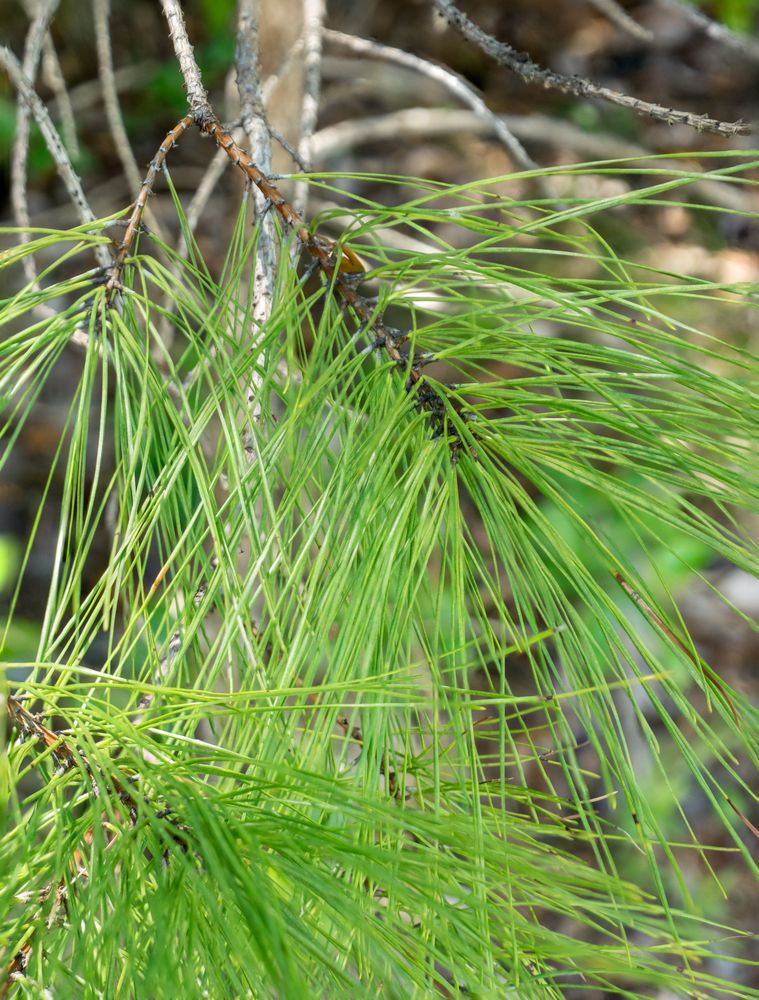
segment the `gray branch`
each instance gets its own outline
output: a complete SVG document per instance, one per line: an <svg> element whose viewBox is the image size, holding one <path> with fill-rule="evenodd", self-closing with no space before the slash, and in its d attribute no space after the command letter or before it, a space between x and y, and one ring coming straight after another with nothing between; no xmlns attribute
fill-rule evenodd
<svg viewBox="0 0 759 1000"><path fill-rule="evenodd" d="M7 73L18 92L32 111L60 176L73 203L81 222L87 224L96 221L77 175L72 166L70 159L45 106L37 94L14 54L6 46L0 46L0 65ZM103 244L97 244L94 249L98 263L104 267L108 267L112 261L108 248Z"/></svg>
<svg viewBox="0 0 759 1000"><path fill-rule="evenodd" d="M612 23L622 31L641 41L652 43L655 39L654 34L635 20L614 0L587 0Z"/></svg>
<svg viewBox="0 0 759 1000"><path fill-rule="evenodd" d="M471 109L477 116L487 124L505 148L515 163L526 170L539 169L523 146L498 116L491 111L472 85L457 73L402 50L365 39L327 29L323 32L326 40L349 50L360 56L388 61L408 68L437 82L460 101Z"/></svg>
<svg viewBox="0 0 759 1000"><path fill-rule="evenodd" d="M507 43L496 39L473 22L450 0L433 0L434 6L461 35L478 47L492 59L512 72L526 83L539 85L578 97L601 99L671 125L685 124L700 131L706 131L726 136L751 132L751 127L742 122L729 123L694 113L647 102L597 84L588 79L577 76L569 77L541 67L533 61L527 53L520 52Z"/></svg>
<svg viewBox="0 0 759 1000"><path fill-rule="evenodd" d="M189 40L181 6L177 0L160 0L168 24L170 36L183 78L189 106L195 118L203 117L210 109L206 90L203 85L200 70L194 56L194 50Z"/></svg>
<svg viewBox="0 0 759 1000"><path fill-rule="evenodd" d="M316 128L321 86L322 56L321 34L325 15L325 0L304 0L303 6L304 12L303 38L304 60L304 83L298 149L299 160L307 171L312 167L312 138ZM308 183L299 181L295 186L292 199L294 209L301 216L305 214L308 195Z"/></svg>
<svg viewBox="0 0 759 1000"><path fill-rule="evenodd" d="M11 159L11 202L16 224L21 230L20 241L27 244L32 238L29 232L30 220L27 197L27 167L30 131L30 107L19 90L17 102L16 130ZM27 34L21 71L32 83L35 78L45 35L50 21L58 5L59 0L41 0L36 9ZM27 281L32 284L36 283L37 275L34 258L29 254L21 260Z"/></svg>

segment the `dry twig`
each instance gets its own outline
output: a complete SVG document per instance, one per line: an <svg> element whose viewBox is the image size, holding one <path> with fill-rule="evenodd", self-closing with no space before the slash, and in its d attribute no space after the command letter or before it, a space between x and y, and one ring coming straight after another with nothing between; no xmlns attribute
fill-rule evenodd
<svg viewBox="0 0 759 1000"><path fill-rule="evenodd" d="M73 159L77 159L81 153L77 134L76 123L71 99L50 33L48 32L43 41L42 75L44 80L54 94L53 100L57 108L63 141Z"/></svg>
<svg viewBox="0 0 759 1000"><path fill-rule="evenodd" d="M239 0L236 54L237 82L240 98L242 126L252 149L256 149L264 173L271 173L271 139L265 119L259 57L258 0ZM259 328L269 319L273 306L273 295L277 257L277 237L275 225L267 210L265 198L254 187L255 209L260 225L254 273L253 323ZM257 397L261 385L256 383L249 386L247 393L252 419L260 417L260 402ZM251 330L253 340L257 335L256 330Z"/></svg>
<svg viewBox="0 0 759 1000"><path fill-rule="evenodd" d="M471 111L416 107L399 110L381 115L343 121L320 130L314 135L314 154L322 164L341 158L346 152L366 143L441 137L465 134L490 135L493 125ZM640 145L607 133L590 132L568 121L558 121L542 114L500 116L511 131L523 141L570 150L582 158L610 161L635 160L629 165L632 171L651 162L662 165L655 152ZM730 211L750 212L750 205L740 186L740 179L727 179L723 182L705 179L693 181L690 186L710 203ZM673 165L679 170L691 169L693 164L679 158Z"/></svg>
<svg viewBox="0 0 759 1000"><path fill-rule="evenodd" d="M30 131L30 106L19 87L16 112L16 129L11 158L11 201L16 225L21 229L20 242L25 243L31 242L29 211L27 197L27 165ZM32 83L35 78L43 44L49 23L60 0L41 0L35 11L27 34L21 71ZM37 280L37 272L33 255L29 254L21 258L26 280L34 286Z"/></svg>
<svg viewBox="0 0 759 1000"><path fill-rule="evenodd" d="M653 32L641 25L633 18L614 0L587 0L612 23L622 31L643 42L652 43L655 39Z"/></svg>
<svg viewBox="0 0 759 1000"><path fill-rule="evenodd" d="M759 42L754 38L737 34L726 26L710 18L697 8L682 0L658 0L659 4L674 10L701 30L712 40L733 49L754 62L759 62Z"/></svg>
<svg viewBox="0 0 759 1000"><path fill-rule="evenodd" d="M446 68L399 49L340 32L326 29L323 34L327 41L347 49L361 57L380 59L406 67L437 82L474 112L477 117L488 125L517 165L526 170L535 170L539 167L531 158L524 147L499 116L491 111L472 85L458 74Z"/></svg>
<svg viewBox="0 0 759 1000"><path fill-rule="evenodd" d="M304 82L298 148L298 154L304 170L310 170L312 165L312 137L316 129L321 85L322 41L322 29L325 16L325 0L303 0L303 36ZM305 213L308 195L308 185L300 181L295 187L292 200L295 211L301 216Z"/></svg>
<svg viewBox="0 0 759 1000"><path fill-rule="evenodd" d="M96 221L80 182L47 110L13 53L6 46L0 46L0 64L5 70L24 101L30 107L55 163L59 174L73 203L82 224L88 224ZM94 252L100 266L107 268L111 263L111 257L106 246L101 243L95 246Z"/></svg>
<svg viewBox="0 0 759 1000"><path fill-rule="evenodd" d="M464 37L477 46L491 58L514 73L526 83L535 84L579 97L601 99L671 125L683 124L696 129L726 136L749 133L751 127L740 121L732 123L725 122L695 113L651 103L597 84L590 80L580 77L570 77L541 67L533 61L527 53L520 52L507 43L496 39L473 22L450 0L432 0L436 9Z"/></svg>
<svg viewBox="0 0 759 1000"><path fill-rule="evenodd" d="M93 13L100 82L106 115L114 145L133 197L138 197L141 184L141 176L124 124L115 80L110 33L109 30L110 0L93 0ZM145 213L151 228L162 240L166 239L158 220L148 207Z"/></svg>

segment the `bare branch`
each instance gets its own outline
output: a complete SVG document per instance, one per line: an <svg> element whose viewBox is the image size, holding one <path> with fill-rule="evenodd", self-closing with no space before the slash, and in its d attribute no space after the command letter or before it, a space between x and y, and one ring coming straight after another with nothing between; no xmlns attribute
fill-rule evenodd
<svg viewBox="0 0 759 1000"><path fill-rule="evenodd" d="M238 7L238 20L236 54L237 82L240 96L242 125L251 148L256 150L257 160L263 173L271 174L271 140L264 113L259 54L258 0L240 0ZM260 226L254 275L253 321L258 327L269 319L273 306L273 292L275 279L277 234L275 225L267 210L265 197L254 187L254 203ZM250 385L247 392L253 418L257 419L260 415L259 386Z"/></svg>
<svg viewBox="0 0 759 1000"><path fill-rule="evenodd" d="M614 0L587 0L612 23L622 31L643 42L652 43L655 39L654 33L640 24L633 18Z"/></svg>
<svg viewBox="0 0 759 1000"><path fill-rule="evenodd" d="M184 81L189 106L195 118L200 117L210 109L207 94L203 85L200 71L194 56L194 51L188 37L181 7L178 0L160 0L168 24L170 35Z"/></svg>
<svg viewBox="0 0 759 1000"><path fill-rule="evenodd" d="M54 98L60 118L62 138L71 156L75 159L79 156L80 152L75 119L72 104L51 35L48 31L43 41L42 75L44 80L54 93Z"/></svg>
<svg viewBox="0 0 759 1000"><path fill-rule="evenodd" d="M303 0L304 89L302 101L298 155L306 170L311 169L311 153L312 137L316 128L321 87L322 39L322 28L325 16L325 0ZM308 185L304 182L298 182L293 193L293 206L298 214L303 215L306 209L308 194Z"/></svg>
<svg viewBox="0 0 759 1000"><path fill-rule="evenodd" d="M323 35L327 41L346 48L360 56L388 61L408 68L437 82L469 108L485 122L503 145L516 164L527 170L539 169L537 165L531 158L521 143L498 116L491 111L472 85L457 73L402 50L326 28Z"/></svg>
<svg viewBox="0 0 759 1000"><path fill-rule="evenodd" d="M0 45L0 64L7 73L17 90L31 110L54 160L58 171L82 223L94 222L95 218L82 188L80 180L73 168L71 162L44 104L34 90L28 78L23 72L17 59L7 47ZM104 267L108 267L112 261L106 245L99 244L93 249L99 264Z"/></svg>
<svg viewBox="0 0 759 1000"><path fill-rule="evenodd" d="M277 231L266 200L256 187L252 187L254 210L259 228L255 262L253 270L253 303L250 334L250 347L257 355L245 388L246 400L251 421L258 422L263 410L262 402L263 380L261 373L265 359L261 349L262 329L272 314L277 260ZM272 173L271 139L265 116L260 72L259 45L258 0L239 0L236 53L237 79L240 97L243 128L251 148L256 150L258 159L264 173ZM255 452L246 448L246 454L251 461Z"/></svg>
<svg viewBox="0 0 759 1000"><path fill-rule="evenodd" d="M102 92L100 80L96 78L72 86L68 92L68 99L73 113L80 117L101 102ZM157 64L151 60L142 60L131 65L118 68L114 72L114 78L117 94L143 84L145 80L154 70ZM51 103L51 111L54 116L58 115L63 119L64 111L57 96Z"/></svg>
<svg viewBox="0 0 759 1000"><path fill-rule="evenodd" d="M142 181L141 175L124 125L115 81L110 34L109 30L110 0L93 0L93 11L100 80L106 115L116 151L121 162L133 199L138 196ZM151 227L161 239L166 240L156 216L147 207L145 214Z"/></svg>
<svg viewBox="0 0 759 1000"><path fill-rule="evenodd" d="M474 23L450 0L433 0L434 5L440 14L448 20L449 24L494 60L511 71L526 83L535 84L579 97L601 99L671 125L685 124L700 131L707 131L726 136L749 133L752 127L740 121L732 123L724 122L701 115L644 101L600 85L581 77L569 77L541 67L532 60L528 54L516 50L510 44L497 40Z"/></svg>
<svg viewBox="0 0 759 1000"><path fill-rule="evenodd" d="M678 12L682 16L700 29L712 40L738 51L747 58L759 63L759 42L754 38L740 35L702 13L699 9L681 0L657 0L660 4Z"/></svg>
<svg viewBox="0 0 759 1000"><path fill-rule="evenodd" d="M343 157L346 151L366 143L437 137L468 133L489 134L493 126L470 111L418 107L400 110L383 115L344 121L320 130L314 135L314 154L322 163ZM638 144L608 134L589 132L567 121L559 121L544 115L500 115L511 131L523 141L557 146L570 149L581 157L602 160L637 160L631 169L641 166L648 160L661 165L654 152ZM731 211L749 211L750 207L735 183L705 179L692 182L691 189L700 193L708 202ZM691 169L694 165L687 161L677 160L678 169Z"/></svg>
<svg viewBox="0 0 759 1000"><path fill-rule="evenodd" d="M27 165L30 130L30 109L20 90L17 98L16 129L11 160L11 202L16 224L22 231L20 235L21 244L30 242L32 236L28 231L30 220L27 197ZM27 35L21 72L32 82L35 78L44 38L50 21L58 5L59 0L41 0L36 9ZM29 283L36 283L37 275L35 262L32 255L25 255L22 261L25 277Z"/></svg>
<svg viewBox="0 0 759 1000"><path fill-rule="evenodd" d="M257 158L262 170L266 173L271 173L271 146L270 137L263 121L263 99L259 55L259 0L239 0L235 58L242 124L252 142L252 132L258 140L252 147L257 150Z"/></svg>

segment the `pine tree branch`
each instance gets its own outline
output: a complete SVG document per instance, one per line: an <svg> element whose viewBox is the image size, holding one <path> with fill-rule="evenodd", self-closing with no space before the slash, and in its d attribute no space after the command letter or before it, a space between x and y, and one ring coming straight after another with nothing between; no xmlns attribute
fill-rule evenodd
<svg viewBox="0 0 759 1000"><path fill-rule="evenodd" d="M167 155L193 121L192 115L187 115L172 129L167 134L150 164L127 223L126 231L113 262L109 261L106 291L109 301L113 300L115 291L121 287L121 277L126 259L130 252L142 222L142 217L157 176L164 164Z"/></svg>
<svg viewBox="0 0 759 1000"><path fill-rule="evenodd" d="M27 710L18 696L8 696L6 705L9 718L23 740L34 741L49 752L56 766L55 776L59 777L74 770L84 771L89 781L93 803L97 802L107 790L113 791L121 805L125 808L132 828L137 825L141 808L153 809L157 819L168 822L170 839L185 853L189 850L190 829L174 817L172 810L164 804L158 809L149 797L143 795L140 802L136 796L133 784L92 765L86 755L59 732L49 729L34 715ZM41 912L28 923L22 945L14 954L7 968L4 980L0 984L0 998L7 996L14 983L25 976L34 944L38 935ZM68 893L66 881L62 879L57 886L53 910L46 923L46 927L49 931L55 924L58 910L65 910ZM80 850L75 848L70 863L76 880L86 880L88 876ZM49 898L53 885L46 885L38 896L40 906ZM92 842L93 832L91 827L85 836L85 842ZM164 849L164 862L168 861L168 851ZM106 840L110 834L106 829Z"/></svg>
<svg viewBox="0 0 759 1000"><path fill-rule="evenodd" d="M357 317L363 329L373 333L372 349L383 350L398 369L407 370L406 391L414 394L416 406L430 415L435 435L443 434L447 426L448 407L461 414L461 405L453 399L447 403L440 391L422 374L421 365L405 357L399 348L408 340L405 334L387 325L381 316L377 316L375 306L358 293L355 280L365 271L363 263L350 247L309 231L301 216L248 154L238 144L230 133L222 127L209 102L187 33L179 0L161 0L184 81L191 112L167 136L152 164L131 218L125 239L108 283L109 296L119 283L119 274L138 228L141 215L157 169L180 134L193 121L204 134L211 136L230 159L262 193L280 217L286 230L292 230L328 283ZM454 458L461 444L456 434L452 444Z"/></svg>

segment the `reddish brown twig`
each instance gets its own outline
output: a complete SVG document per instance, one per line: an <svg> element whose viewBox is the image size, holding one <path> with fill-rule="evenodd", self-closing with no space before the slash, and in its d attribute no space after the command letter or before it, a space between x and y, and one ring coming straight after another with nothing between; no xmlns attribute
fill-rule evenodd
<svg viewBox="0 0 759 1000"><path fill-rule="evenodd" d="M361 272L359 259L352 250L317 234L310 234L299 215L246 152L241 150L232 137L220 124L211 107L187 31L183 11L179 0L160 0L184 83L192 120L207 134L212 135L233 161L270 201L287 226L295 229L301 242L345 303L359 319L361 326L374 334L373 349L382 350L397 367L408 371L406 390L413 394L417 407L429 414L436 435L443 434L448 428L450 411L466 418L457 399L449 397L449 386L433 384L421 374L421 365L416 358L403 356L399 349L408 336L386 325L374 306L358 294L354 278ZM458 433L454 433L451 442L452 458L456 458L461 446Z"/></svg>
<svg viewBox="0 0 759 1000"><path fill-rule="evenodd" d="M169 152L193 121L192 115L186 115L169 131L150 164L129 218L124 236L109 272L106 289L110 301L115 290L120 287L120 279L126 259L129 254L140 226L143 214L157 175L162 168Z"/></svg>
<svg viewBox="0 0 759 1000"><path fill-rule="evenodd" d="M404 356L401 349L408 339L406 334L386 324L382 316L376 314L375 305L358 292L357 280L365 271L364 263L355 251L343 243L310 231L304 221L271 180L261 171L252 158L220 123L209 106L205 105L182 119L169 131L150 165L127 223L126 231L106 278L106 294L109 302L113 301L114 294L121 286L122 272L141 224L142 216L157 175L162 168L168 154L188 127L194 123L223 149L232 162L261 192L278 214L286 230L294 231L300 243L345 304L350 308L363 328L373 336L372 349L383 350L388 358L401 370L407 370L406 391L414 394L416 407L429 414L436 437L446 431L449 408L461 415L461 406L458 401L447 399L446 387L433 384L422 374L422 369L431 359ZM458 435L454 434L451 444L453 457L457 457L460 446Z"/></svg>
<svg viewBox="0 0 759 1000"><path fill-rule="evenodd" d="M85 754L77 748L73 748L63 735L50 730L25 708L20 700L12 695L7 698L7 707L10 718L24 739L30 739L42 744L51 751L59 774L64 774L76 767L81 768L88 776L92 784L94 796L99 798L101 787L97 781L102 781L104 787L111 786L122 804L127 809L131 824L136 824L138 817L138 802L125 783L113 775L106 776L98 769L94 768ZM170 824L173 828L171 836L183 849L187 850L187 842L184 835L188 832L187 828L171 817L167 809L161 809L159 815L163 818L168 818ZM151 807L151 799L143 798L144 804Z"/></svg>
<svg viewBox="0 0 759 1000"><path fill-rule="evenodd" d="M32 947L31 943L27 940L14 955L9 964L7 969L5 978L0 985L0 998L5 998L8 994L13 984L20 978L24 976L31 955Z"/></svg>

